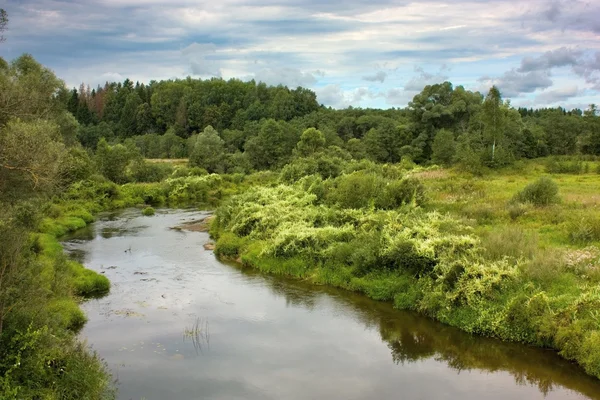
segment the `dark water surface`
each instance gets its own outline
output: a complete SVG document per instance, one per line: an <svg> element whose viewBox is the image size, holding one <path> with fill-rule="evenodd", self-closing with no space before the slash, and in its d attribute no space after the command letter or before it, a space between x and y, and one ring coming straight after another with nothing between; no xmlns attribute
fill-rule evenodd
<svg viewBox="0 0 600 400"><path fill-rule="evenodd" d="M379 303L351 293L260 274L221 263L202 245L209 240L207 233L172 230L168 228L205 216L200 212L162 210L153 217L142 217L139 210L128 210L119 214L106 216L65 241L65 249L89 268L105 273L112 283L111 295L84 304L89 320L81 335L106 360L118 381L119 399L173 400L194 399L547 399L600 399L600 381L587 376L579 369L549 351L472 336L417 315L395 310L388 304Z"/></svg>

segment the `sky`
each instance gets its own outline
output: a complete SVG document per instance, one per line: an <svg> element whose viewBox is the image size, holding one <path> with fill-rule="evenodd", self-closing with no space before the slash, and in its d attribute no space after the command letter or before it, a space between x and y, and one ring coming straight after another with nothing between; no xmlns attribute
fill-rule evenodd
<svg viewBox="0 0 600 400"><path fill-rule="evenodd" d="M372 1L280 0L168 0L0 0L10 19L5 43L0 44L0 55L8 60L27 52L51 69L72 88L84 82L93 86L127 78L139 82L187 77L202 78L212 77L253 79L275 85L302 86L314 90L320 103L334 108L355 107L403 107L426 85L446 81L485 93L495 83L512 105L528 107L560 106L585 109L591 103L600 103L600 0L539 1L535 0L456 0L452 2L385 0Z"/></svg>

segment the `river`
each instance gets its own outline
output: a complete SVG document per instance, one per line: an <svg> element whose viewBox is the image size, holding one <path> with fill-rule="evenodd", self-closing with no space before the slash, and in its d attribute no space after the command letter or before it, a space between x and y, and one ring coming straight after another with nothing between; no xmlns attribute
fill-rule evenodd
<svg viewBox="0 0 600 400"><path fill-rule="evenodd" d="M155 216L145 218L136 208L102 216L98 221L68 237L63 243L66 251L89 268L105 274L113 282L109 296L87 302L82 306L90 319L80 335L107 363L117 381L118 399L151 400L225 399L459 399L600 399L600 382L550 351L473 336L412 313L395 310L389 305L337 289L315 286L279 277L268 276L218 261L212 252L202 246L209 241L208 233L171 228L206 217L204 212L179 210L159 210Z"/></svg>

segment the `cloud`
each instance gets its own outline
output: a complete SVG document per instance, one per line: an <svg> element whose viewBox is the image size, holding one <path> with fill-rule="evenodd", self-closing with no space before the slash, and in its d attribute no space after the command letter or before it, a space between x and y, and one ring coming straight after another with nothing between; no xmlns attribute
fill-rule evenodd
<svg viewBox="0 0 600 400"><path fill-rule="evenodd" d="M364 77L361 79L372 82L377 82L383 83L387 77L387 73L384 71L379 71L373 75L362 76Z"/></svg>
<svg viewBox="0 0 600 400"><path fill-rule="evenodd" d="M368 88L362 87L350 90L345 90L338 84L330 84L323 87L315 89L318 103L338 109L345 108L351 105L356 105L366 99L373 99L380 96L378 94L371 91Z"/></svg>
<svg viewBox="0 0 600 400"><path fill-rule="evenodd" d="M547 105L555 103L561 103L565 101L578 95L579 93L579 89L576 85L574 86L570 86L558 88L559 89L545 91L536 96L534 103L540 105Z"/></svg>
<svg viewBox="0 0 600 400"><path fill-rule="evenodd" d="M219 61L216 57L217 46L212 43L193 43L182 50L182 55L189 60L191 67L191 71L193 75L206 76L212 76L221 77L221 65Z"/></svg>
<svg viewBox="0 0 600 400"><path fill-rule="evenodd" d="M530 56L523 58L518 68L513 68L495 79L488 76L483 77L478 81L491 85L497 85L506 96L518 96L525 93L531 93L541 89L545 89L553 85L552 74L556 68L571 67L572 72L583 79L594 91L600 91L600 51L588 55L582 50L565 47L545 52L537 57Z"/></svg>
<svg viewBox="0 0 600 400"><path fill-rule="evenodd" d="M538 29L550 30L557 29L575 31L588 31L600 33L600 20L597 15L600 15L600 3L583 0L570 0L566 1L555 1L548 5L539 8L535 8L528 13L527 17L531 18L534 27Z"/></svg>
<svg viewBox="0 0 600 400"><path fill-rule="evenodd" d="M504 97L516 97L524 93L532 93L539 89L545 89L553 85L553 82L550 78L548 71L533 71L525 73L520 73L515 69L506 72L498 78L493 78L485 76L478 80L484 85L481 89L485 91L491 86L494 85L498 87Z"/></svg>
<svg viewBox="0 0 600 400"><path fill-rule="evenodd" d="M69 83L92 82L107 74L139 80L219 76L225 78L252 78L272 84L302 85L315 89L328 87L323 96L329 95L333 104L351 104L357 106L402 105L426 85L448 80L469 88L476 86L483 70L488 80L500 82L509 93L526 95L533 90L554 90L553 81L562 86L577 86L581 89L572 102L578 102L600 88L598 61L600 24L600 2L588 0L542 1L491 0L483 2L459 0L451 5L440 0L424 0L418 3L401 0L382 0L376 3L352 0L343 3L312 0L223 0L219 2L204 0L173 0L168 3L158 0L8 0L6 5L11 21L2 49L3 57L11 59L27 51ZM363 88L367 83L375 83L380 91L375 94ZM437 69L445 62L453 69Z"/></svg>
<svg viewBox="0 0 600 400"><path fill-rule="evenodd" d="M433 84L441 83L445 81L449 78L444 72L448 70L447 66L443 65L438 72L433 74L427 72L421 67L415 67L414 70L420 74L412 78L404 85L404 90L409 91L421 91L425 86Z"/></svg>
<svg viewBox="0 0 600 400"><path fill-rule="evenodd" d="M520 72L527 72L543 70L560 67L577 65L582 54L582 51L564 47L551 51L546 52L540 56L536 57L526 57L521 61L521 65L517 71Z"/></svg>
<svg viewBox="0 0 600 400"><path fill-rule="evenodd" d="M406 106L413 98L416 92L403 90L395 88L393 88L384 93L383 96L385 99L387 104L394 106Z"/></svg>
<svg viewBox="0 0 600 400"><path fill-rule="evenodd" d="M317 81L317 80L313 73L307 72L303 72L298 69L285 67L283 68L267 68L257 71L254 75L254 79L270 85L280 85L278 84L286 85L293 88L300 86L306 87L314 85Z"/></svg>
<svg viewBox="0 0 600 400"><path fill-rule="evenodd" d="M579 63L573 67L574 72L578 75L584 78L587 83L591 85L593 90L600 92L600 50L590 57L584 59Z"/></svg>
<svg viewBox="0 0 600 400"><path fill-rule="evenodd" d="M552 22L556 22L557 18L560 16L561 12L559 2L554 2L549 6L550 7L541 13L550 21Z"/></svg>

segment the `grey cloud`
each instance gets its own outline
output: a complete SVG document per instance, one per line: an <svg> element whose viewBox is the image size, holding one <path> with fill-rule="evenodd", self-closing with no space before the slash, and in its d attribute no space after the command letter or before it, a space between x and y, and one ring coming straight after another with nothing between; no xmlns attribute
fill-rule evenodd
<svg viewBox="0 0 600 400"><path fill-rule="evenodd" d="M316 89L317 99L319 103L339 109L347 107L351 105L357 105L364 100L379 97L377 93L372 92L368 88L362 87L352 90L347 91L343 90L339 84L330 84Z"/></svg>
<svg viewBox="0 0 600 400"><path fill-rule="evenodd" d="M542 72L548 75L553 68L571 66L575 74L585 79L588 84L591 84L594 90L600 90L600 51L587 57L582 50L563 47L552 51L549 51L537 57L526 57L522 60L521 66L515 71L521 73Z"/></svg>
<svg viewBox="0 0 600 400"><path fill-rule="evenodd" d="M383 83L387 77L387 73L384 71L379 71L373 75L362 76L364 77L361 79L372 82L378 82L376 81Z"/></svg>
<svg viewBox="0 0 600 400"><path fill-rule="evenodd" d="M220 61L216 57L217 46L212 43L193 43L193 44L183 49L182 53L190 62L192 74L203 76L214 76L221 77L221 70Z"/></svg>
<svg viewBox="0 0 600 400"><path fill-rule="evenodd" d="M542 105L546 105L564 101L576 96L579 94L579 90L577 86L571 86L567 87L561 88L555 90L551 90L542 92L535 98L535 104Z"/></svg>
<svg viewBox="0 0 600 400"><path fill-rule="evenodd" d="M362 87L355 89L352 93L351 102L352 104L359 103L365 99L370 98L374 98L375 96L372 92L367 89L367 88Z"/></svg>
<svg viewBox="0 0 600 400"><path fill-rule="evenodd" d="M290 87L305 86L312 86L318 81L313 74L308 72L303 72L294 68L282 67L284 68L267 68L257 71L254 75L254 79L272 85L277 85L282 84Z"/></svg>
<svg viewBox="0 0 600 400"><path fill-rule="evenodd" d="M547 52L538 57L526 57L522 60L520 68L516 71L521 72L528 72L541 70L545 70L557 67L570 66L577 65L579 61L578 60L582 53L580 50L571 49L566 47L561 48Z"/></svg>
<svg viewBox="0 0 600 400"><path fill-rule="evenodd" d="M578 75L584 78L587 83L592 85L592 88L597 91L600 91L600 51L598 51L589 58L584 59L577 65L573 67L574 72Z"/></svg>
<svg viewBox="0 0 600 400"><path fill-rule="evenodd" d="M509 70L498 78L482 77L479 81L484 83L497 85L506 96L517 96L523 93L532 93L539 89L545 89L553 85L551 77L552 69L570 66L575 74L585 80L593 90L600 91L600 51L587 56L582 50L563 47L555 50L546 52L538 57L524 57L519 68ZM548 103L551 98L560 99L559 95L567 95L565 92L552 91L538 96L540 102Z"/></svg>
<svg viewBox="0 0 600 400"><path fill-rule="evenodd" d="M385 99L387 104L395 106L404 106L408 104L412 99L417 92L417 91L409 91L398 89L391 89L386 92L382 95Z"/></svg>
<svg viewBox="0 0 600 400"><path fill-rule="evenodd" d="M550 5L550 7L543 12L543 14L548 20L555 23L558 17L561 13L560 6L558 2L554 2L554 3Z"/></svg>
<svg viewBox="0 0 600 400"><path fill-rule="evenodd" d="M600 15L600 3L583 0L571 0L567 1L555 1L548 6L532 10L526 17L530 18L529 22L535 30L552 30L556 29L582 31L590 31L600 33L600 18L597 17Z"/></svg>
<svg viewBox="0 0 600 400"><path fill-rule="evenodd" d="M549 73L545 71L534 71L526 73L520 73L514 69L504 73L504 74L498 78L483 77L478 80L488 86L497 85L503 95L509 97L514 97L524 93L532 93L539 89L544 89L552 86L553 82L550 78Z"/></svg>
<svg viewBox="0 0 600 400"><path fill-rule="evenodd" d="M409 91L421 91L425 86L433 84L440 83L447 80L448 76L442 72L448 69L447 65L443 65L440 70L434 74L426 72L422 67L415 67L415 71L419 73L419 75L412 78L404 85L404 90Z"/></svg>
<svg viewBox="0 0 600 400"><path fill-rule="evenodd" d="M324 105L333 107L334 108L343 108L347 106L346 100L345 99L344 92L339 85L335 84L332 84L316 89L317 98L318 102Z"/></svg>

